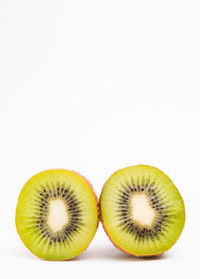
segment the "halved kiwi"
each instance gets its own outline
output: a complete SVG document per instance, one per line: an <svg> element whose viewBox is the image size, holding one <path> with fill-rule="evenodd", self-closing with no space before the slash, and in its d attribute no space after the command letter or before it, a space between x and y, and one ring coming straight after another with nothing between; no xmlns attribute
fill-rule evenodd
<svg viewBox="0 0 200 279"><path fill-rule="evenodd" d="M16 210L16 225L18 234L27 248L34 254L40 258L48 260L62 260L69 259L78 255L86 249L91 241L96 231L98 224L98 219L97 198L90 183L82 176L75 172L61 169L54 169L41 172L32 177L24 186L20 193Z"/></svg>
<svg viewBox="0 0 200 279"><path fill-rule="evenodd" d="M184 203L180 194L170 178L157 168L145 165L138 165L125 168L117 171L109 178L105 184L101 194L100 201L101 216L103 225L106 232L113 244L124 252L138 256L149 256L161 254L170 248L178 239L183 229L185 220L185 212Z"/></svg>

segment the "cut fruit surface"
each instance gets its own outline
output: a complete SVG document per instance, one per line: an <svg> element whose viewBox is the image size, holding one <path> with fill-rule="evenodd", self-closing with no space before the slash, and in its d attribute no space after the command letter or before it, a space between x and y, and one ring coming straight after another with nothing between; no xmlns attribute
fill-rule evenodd
<svg viewBox="0 0 200 279"><path fill-rule="evenodd" d="M62 260L69 259L78 255L86 249L91 241L96 231L98 224L98 218L97 199L92 187L84 177L75 172L61 169L54 169L41 172L32 177L23 187L19 196L16 212L16 225L18 234L27 248L34 254L40 258L48 260Z"/></svg>
<svg viewBox="0 0 200 279"><path fill-rule="evenodd" d="M139 256L148 256L161 254L170 248L178 239L183 229L185 220L185 212L184 203L180 194L170 178L157 168L145 165L138 165L125 168L116 172L108 179L103 188L100 200L101 217L104 228L109 237L115 246L127 253Z"/></svg>

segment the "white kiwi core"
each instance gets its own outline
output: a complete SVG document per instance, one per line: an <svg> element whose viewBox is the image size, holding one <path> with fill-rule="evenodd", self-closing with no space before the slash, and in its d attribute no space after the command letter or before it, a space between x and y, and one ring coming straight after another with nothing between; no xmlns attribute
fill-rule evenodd
<svg viewBox="0 0 200 279"><path fill-rule="evenodd" d="M148 199L145 194L137 194L139 195L134 195L132 199L132 218L139 223L144 226L151 226L154 220L155 216L155 212L153 208L149 205Z"/></svg>
<svg viewBox="0 0 200 279"><path fill-rule="evenodd" d="M49 213L47 219L47 223L52 231L55 232L61 231L63 227L68 223L69 219L66 206L63 200L59 199L55 199L57 200L51 200L49 206Z"/></svg>

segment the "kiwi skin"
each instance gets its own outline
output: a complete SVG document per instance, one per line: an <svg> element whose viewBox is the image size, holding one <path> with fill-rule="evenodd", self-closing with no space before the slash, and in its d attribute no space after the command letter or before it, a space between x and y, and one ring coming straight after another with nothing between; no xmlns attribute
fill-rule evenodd
<svg viewBox="0 0 200 279"><path fill-rule="evenodd" d="M67 170L74 173L84 180L92 192L93 195L95 200L97 212L97 224L95 233L96 233L99 223L99 205L97 196L92 185L89 181L89 180L84 177L83 175L76 171L72 170ZM32 254L38 258L38 259L48 261L52 261L52 260L45 259L41 258L34 254L31 250L23 241L17 229L17 217L15 214L15 224L17 232L21 240L28 250L32 252ZM80 255L85 251L86 251L90 244L92 240L91 240L87 247L78 255L76 256L72 256L70 259L56 260L53 261L63 261L69 260L68 261L74 258L79 256ZM95 235L94 233L93 237L94 239L94 235ZM65 170L67 169L62 169ZM59 170L61 170L60 168ZM43 172L42 170L41 172Z"/></svg>
<svg viewBox="0 0 200 279"><path fill-rule="evenodd" d="M104 184L102 188L102 189L99 200L99 205L98 203L99 209L99 221L101 221L101 223L105 232L110 240L114 246L123 252L129 255L134 256L140 258L146 258L159 256L163 255L166 251L170 250L172 246L176 243L177 240L175 240L171 247L170 247L165 251L163 253L145 254L134 254L127 251L121 247L116 243L113 241L106 228L104 224L101 208L101 201L103 190L105 185L109 179L109 177L106 182ZM115 171L112 175L116 174L117 172L121 170L120 168L119 170ZM179 235L179 237L184 228L183 226L183 228ZM141 164L137 166L145 166ZM180 195L180 193L177 188L177 192L178 191ZM157 169L161 171L161 170L156 167ZM184 205L184 200L183 203ZM185 226L185 221L184 224ZM146 166L148 166L147 164ZM128 168L127 166L126 168Z"/></svg>

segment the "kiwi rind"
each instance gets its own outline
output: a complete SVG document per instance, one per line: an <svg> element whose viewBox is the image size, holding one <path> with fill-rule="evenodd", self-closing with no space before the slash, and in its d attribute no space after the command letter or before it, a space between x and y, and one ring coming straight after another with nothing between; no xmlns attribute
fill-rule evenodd
<svg viewBox="0 0 200 279"><path fill-rule="evenodd" d="M139 165L135 166L131 166L120 169L113 173L107 180L104 184L100 195L99 202L99 219L101 222L104 230L110 240L116 248L129 255L135 256L138 257L148 257L157 256L161 255L170 249L176 243L182 232L185 224L185 209L184 202L180 194L180 193L174 184L168 176L159 169L158 168L147 165ZM164 251L160 252L155 252L150 254L148 253L140 253L130 252L125 249L121 246L116 243L111 236L105 224L105 221L102 212L102 198L104 190L110 178L116 175L120 174L121 171L125 171L128 169L135 168L133 167L140 168L147 168L153 169L156 171L158 171L164 175L172 183L180 197L181 198L184 210L184 220L183 224L182 229L179 234L170 247Z"/></svg>
<svg viewBox="0 0 200 279"><path fill-rule="evenodd" d="M98 215L99 217L99 209L97 196L92 185L89 181L89 180L84 177L83 175L78 172L73 170L59 169L49 169L51 170L46 170L38 173L29 179L30 180L35 176L39 175L42 173L48 172L51 171L65 171L70 172L74 174L84 181L86 186L89 188L94 199L96 207L96 218L95 216L96 227L92 236L87 246L83 249L77 254L61 259L52 259L55 261L62 261L69 260L80 255L81 254L87 249L91 242L97 230L99 222ZM20 218L17 213L18 209L18 203L17 203L15 218L15 223L17 232L24 245L26 246L28 250L32 252L36 257L43 260L51 261L53 260L45 257L42 257L36 254L27 244L22 237L18 228L19 218ZM18 198L18 201L19 203L21 193L23 192L24 187L23 187ZM24 186L29 182L27 180L27 182Z"/></svg>

